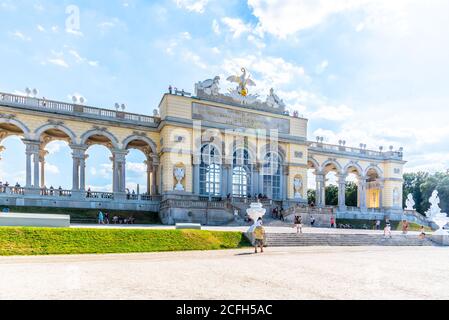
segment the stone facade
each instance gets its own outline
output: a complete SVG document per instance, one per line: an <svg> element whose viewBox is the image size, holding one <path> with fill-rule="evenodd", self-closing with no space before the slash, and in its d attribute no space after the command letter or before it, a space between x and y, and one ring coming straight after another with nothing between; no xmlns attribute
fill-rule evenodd
<svg viewBox="0 0 449 320"><path fill-rule="evenodd" d="M317 179L317 206L326 206L324 195L327 172L334 171L337 175L340 188L338 208L342 214L350 211L345 204L344 185L348 174L353 173L358 176L359 202L358 210L363 213L370 211L402 213L402 177L403 165L402 152L379 152L307 141L308 120L277 111L271 113L269 108L252 108L243 104L218 102L203 96L199 98L170 93L163 96L159 106L158 116L152 117L59 102L0 93L0 141L11 135L21 136L26 146L26 186L17 191L12 187L0 194L0 203L12 205L71 206L95 208L101 206L120 209L159 210L162 220L167 223L186 221L214 223L225 223L233 219L232 199L262 194L287 207L292 203L307 202L308 170L313 169ZM42 191L45 181L45 145L54 140L63 140L69 143L72 150L73 164L72 189L48 194ZM113 167L113 193L87 192L85 174L86 150L94 144L104 145L110 150ZM126 173L126 156L129 149L138 149L146 155L148 193L130 198L125 189ZM183 168L184 176L181 182L184 192L174 191L178 182L174 175L175 168ZM203 203L212 201L228 203L214 208ZM295 190L295 180L301 180L301 187Z"/></svg>

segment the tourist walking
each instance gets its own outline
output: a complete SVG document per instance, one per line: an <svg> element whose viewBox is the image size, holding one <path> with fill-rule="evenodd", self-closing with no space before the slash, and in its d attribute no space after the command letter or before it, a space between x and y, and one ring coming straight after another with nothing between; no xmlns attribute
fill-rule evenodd
<svg viewBox="0 0 449 320"><path fill-rule="evenodd" d="M258 247L260 247L262 254L264 251L264 244L265 234L265 230L262 225L262 221L260 218L258 222L257 220L257 225L253 233L255 241L255 252L257 255L258 251Z"/></svg>
<svg viewBox="0 0 449 320"><path fill-rule="evenodd" d="M409 224L407 220L403 220L402 225L402 232L405 236L408 232L409 228Z"/></svg>
<svg viewBox="0 0 449 320"><path fill-rule="evenodd" d="M311 227L314 227L315 221L315 219L312 215L311 220Z"/></svg>
<svg viewBox="0 0 449 320"><path fill-rule="evenodd" d="M387 237L392 238L391 226L392 225L388 222L385 227L384 230L384 237L387 238Z"/></svg>
<svg viewBox="0 0 449 320"><path fill-rule="evenodd" d="M295 226L297 230L297 235L301 234L303 233L302 228L303 228L302 224L302 220L301 217L297 216L295 216Z"/></svg>
<svg viewBox="0 0 449 320"><path fill-rule="evenodd" d="M103 223L104 225L104 215L102 211L99 211L98 216L98 224L102 225Z"/></svg>
<svg viewBox="0 0 449 320"><path fill-rule="evenodd" d="M425 229L424 226L421 226L420 229L420 233L419 238L422 240L424 240L426 237Z"/></svg>

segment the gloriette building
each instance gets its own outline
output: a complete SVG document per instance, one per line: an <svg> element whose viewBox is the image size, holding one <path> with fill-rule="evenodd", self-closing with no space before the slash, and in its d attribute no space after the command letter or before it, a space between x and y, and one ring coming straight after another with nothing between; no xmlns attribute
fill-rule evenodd
<svg viewBox="0 0 449 320"><path fill-rule="evenodd" d="M248 203L261 195L267 207L282 206L287 209L307 202L308 171L312 169L316 177L316 207L331 210L342 217L398 216L402 215L403 153L392 149L378 151L349 147L342 141L337 145L324 144L321 138L311 142L307 138L308 120L288 113L282 100L271 89L266 98L250 94L250 87L255 84L243 70L243 75L227 78L238 87L226 93L220 92L220 77L196 83L194 95L172 89L164 95L153 116L133 114L122 111L100 108L4 93L0 93L0 142L11 135L20 136L26 147L26 185L19 188L13 186L1 187L0 205L118 209L158 212L163 222L169 224L186 221L214 224L225 224L234 220L235 210L243 215ZM65 140L72 150L73 167L72 188L68 190L45 191L45 146L53 140ZM95 144L105 145L110 151L113 168L113 190L109 193L86 191L86 151ZM130 195L126 189L126 157L130 148L139 150L146 156L147 194ZM331 171L335 172L339 191L338 206L329 208L325 202L326 175ZM357 175L358 207L347 207L345 199L346 182L349 174Z"/></svg>

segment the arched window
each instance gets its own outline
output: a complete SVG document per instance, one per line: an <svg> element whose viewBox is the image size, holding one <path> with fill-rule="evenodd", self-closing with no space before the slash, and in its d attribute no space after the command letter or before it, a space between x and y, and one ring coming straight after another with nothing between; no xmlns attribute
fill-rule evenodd
<svg viewBox="0 0 449 320"><path fill-rule="evenodd" d="M201 195L208 196L221 196L221 166L220 155L217 149L209 144L204 146L201 150L200 180L200 191Z"/></svg>
<svg viewBox="0 0 449 320"><path fill-rule="evenodd" d="M249 155L248 150L240 149L235 151L233 157L233 176L232 180L233 184L233 196L238 197L247 197L251 192L251 167L249 159Z"/></svg>
<svg viewBox="0 0 449 320"><path fill-rule="evenodd" d="M276 200L281 200L281 163L279 155L276 153L271 152L266 155L264 160L263 171L263 191L266 196L271 199Z"/></svg>

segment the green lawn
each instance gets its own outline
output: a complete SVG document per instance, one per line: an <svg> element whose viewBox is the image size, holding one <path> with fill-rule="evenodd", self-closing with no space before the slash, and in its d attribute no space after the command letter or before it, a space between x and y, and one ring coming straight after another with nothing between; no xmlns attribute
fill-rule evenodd
<svg viewBox="0 0 449 320"><path fill-rule="evenodd" d="M28 213L57 214L70 215L72 223L80 223L85 224L92 223L96 223L97 216L100 209L64 208L33 207L9 206L7 207L14 213ZM120 216L127 218L133 216L136 220L135 224L160 224L160 220L158 214L153 212L133 211L107 210L101 209L104 212L109 212L111 221L114 215ZM3 210L4 206L0 206L0 211Z"/></svg>
<svg viewBox="0 0 449 320"><path fill-rule="evenodd" d="M135 230L109 229L78 229L74 228L68 229L8 227L0 227L0 256L29 255L89 254L126 253L160 252L167 251L209 250L233 249L250 246L243 234L239 232L219 232L188 230Z"/></svg>
<svg viewBox="0 0 449 320"><path fill-rule="evenodd" d="M337 219L337 225L341 224L345 224L350 225L355 229L365 229L365 227L369 227L367 228L371 230L374 228L375 220L371 220L351 219ZM402 226L400 221L391 221L392 230L402 231ZM421 225L410 223L409 226L409 231L420 231L420 229ZM382 231L385 226L385 221L381 221L381 227ZM432 231L431 228L425 227L426 232L427 231Z"/></svg>

